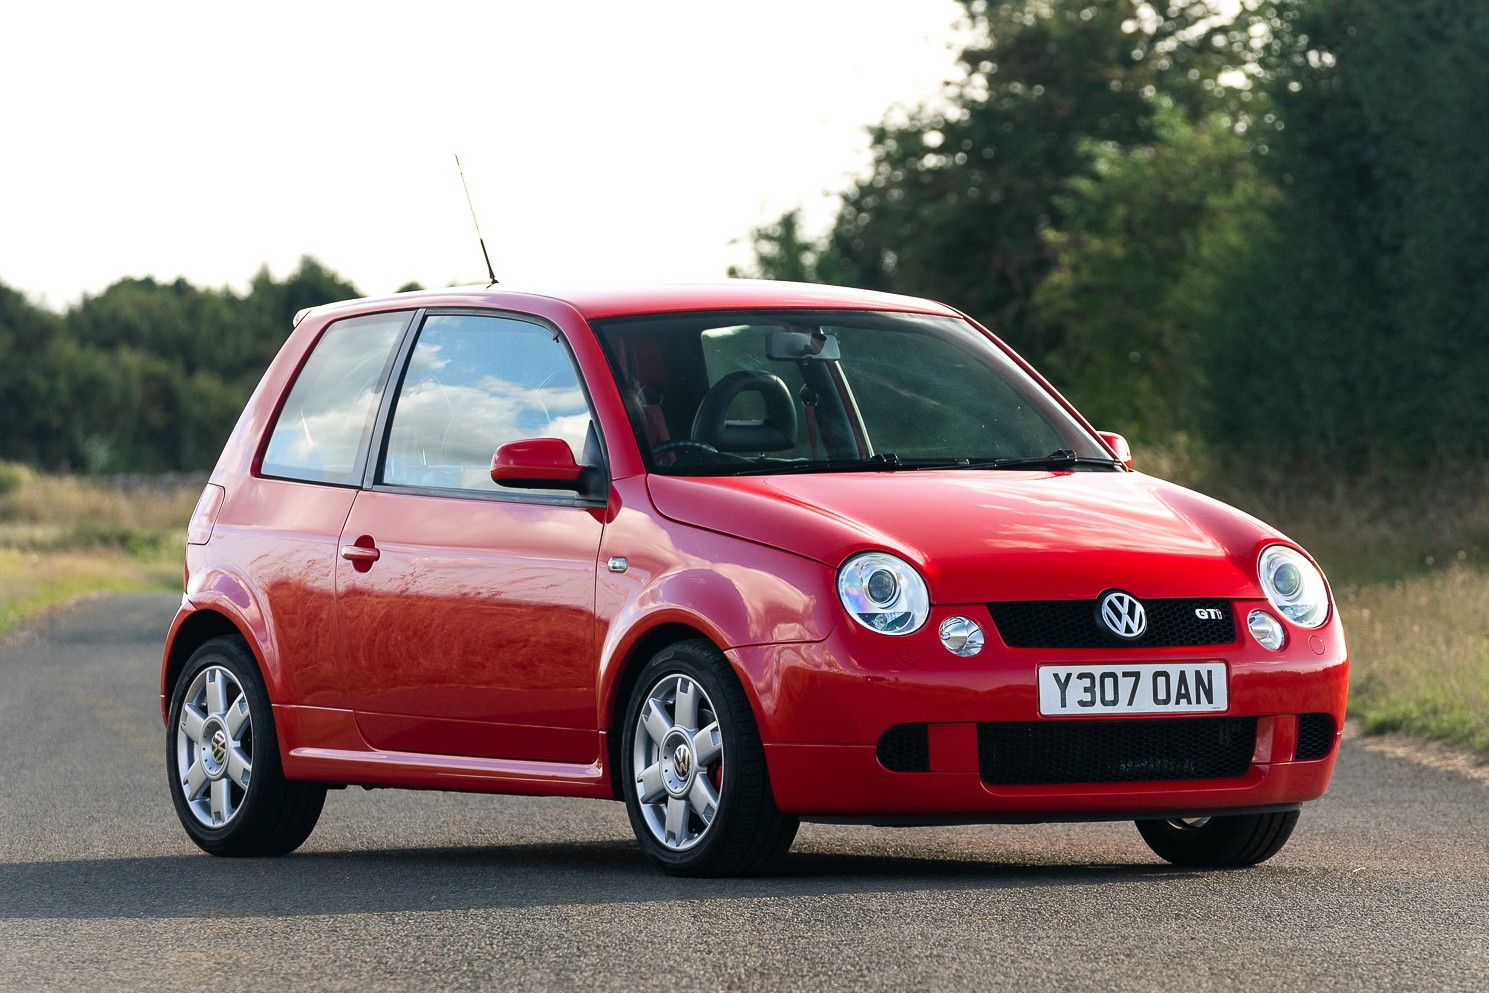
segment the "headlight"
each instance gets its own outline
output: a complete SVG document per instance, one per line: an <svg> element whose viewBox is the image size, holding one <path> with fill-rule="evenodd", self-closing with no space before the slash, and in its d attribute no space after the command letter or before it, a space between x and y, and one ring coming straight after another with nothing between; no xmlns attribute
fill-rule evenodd
<svg viewBox="0 0 1489 993"><path fill-rule="evenodd" d="M1269 545L1261 552L1258 565L1259 579L1269 602L1287 619L1306 628L1318 628L1329 618L1329 605L1327 588L1322 574L1304 555L1284 545Z"/></svg>
<svg viewBox="0 0 1489 993"><path fill-rule="evenodd" d="M908 563L890 554L879 552L867 552L849 559L840 570L837 585L841 601L851 617L869 630L892 635L907 635L919 629L927 620L929 613L929 595L925 582Z"/></svg>

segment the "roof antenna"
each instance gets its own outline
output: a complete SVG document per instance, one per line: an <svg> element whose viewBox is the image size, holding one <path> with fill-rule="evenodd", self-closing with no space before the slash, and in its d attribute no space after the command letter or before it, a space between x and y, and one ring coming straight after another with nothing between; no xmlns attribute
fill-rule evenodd
<svg viewBox="0 0 1489 993"><path fill-rule="evenodd" d="M462 183L472 215L473 222L477 230L478 238L487 267L490 280L489 285L496 285L498 281L495 275L479 226L463 172L457 153L455 159Z"/></svg>

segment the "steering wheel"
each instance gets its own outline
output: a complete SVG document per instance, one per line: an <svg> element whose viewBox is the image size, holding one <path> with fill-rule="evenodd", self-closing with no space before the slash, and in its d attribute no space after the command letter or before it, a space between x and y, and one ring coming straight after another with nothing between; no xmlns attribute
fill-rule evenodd
<svg viewBox="0 0 1489 993"><path fill-rule="evenodd" d="M655 445L651 450L654 456L659 457L670 454L672 458L663 462L664 466L674 464L685 452L694 452L712 454L719 454L718 449L708 443L689 438L681 438L667 441Z"/></svg>

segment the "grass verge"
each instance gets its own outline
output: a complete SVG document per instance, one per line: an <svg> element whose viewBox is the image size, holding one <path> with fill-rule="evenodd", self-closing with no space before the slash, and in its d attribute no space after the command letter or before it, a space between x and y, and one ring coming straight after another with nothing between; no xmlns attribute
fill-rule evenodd
<svg viewBox="0 0 1489 993"><path fill-rule="evenodd" d="M1489 754L1489 574L1461 567L1451 568L1398 581L1345 589L1337 597L1352 655L1350 711L1360 718L1366 733L1402 731Z"/></svg>
<svg viewBox="0 0 1489 993"><path fill-rule="evenodd" d="M140 559L118 550L40 553L0 548L0 636L5 634L28 615L82 593L99 592L171 591L181 589L181 569L179 561L160 558Z"/></svg>
<svg viewBox="0 0 1489 993"><path fill-rule="evenodd" d="M1400 731L1489 755L1489 465L1453 466L1427 474L1375 469L1348 476L1286 472L1254 466L1221 470L1181 437L1171 445L1138 451L1137 468L1210 494L1259 517L1296 539L1317 558L1333 584L1351 655L1350 713L1359 718L1366 733Z"/></svg>
<svg viewBox="0 0 1489 993"><path fill-rule="evenodd" d="M168 591L180 589L185 526L202 485L198 478L161 479L87 478L40 475L22 466L0 462L0 636L31 613L82 593L117 591Z"/></svg>

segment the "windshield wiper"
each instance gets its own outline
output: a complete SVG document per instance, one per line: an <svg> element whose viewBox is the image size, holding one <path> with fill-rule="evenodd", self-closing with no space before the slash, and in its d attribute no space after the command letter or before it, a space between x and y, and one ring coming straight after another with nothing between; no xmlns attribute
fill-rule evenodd
<svg viewBox="0 0 1489 993"><path fill-rule="evenodd" d="M771 463L767 465L756 465L725 471L719 474L739 476L758 475L774 475L843 472L911 471L921 469L1010 469L1033 468L1056 470L1074 470L1077 466L1116 469L1121 465L1112 459L1078 456L1073 450L1063 449L1044 456L974 461L968 458L900 458L896 453L881 453L864 459L837 459Z"/></svg>
<svg viewBox="0 0 1489 993"><path fill-rule="evenodd" d="M859 472L913 470L925 468L964 468L974 465L968 458L924 458L902 459L894 453L888 452L861 459L835 459L788 463L778 463L766 466L755 466L734 471L729 475L799 474L821 472Z"/></svg>
<svg viewBox="0 0 1489 993"><path fill-rule="evenodd" d="M969 467L979 469L1006 469L1039 468L1053 470L1063 470L1072 469L1077 466L1096 466L1116 470L1121 465L1115 459L1079 456L1072 449L1061 449L1044 456L999 459L976 463L972 463Z"/></svg>

